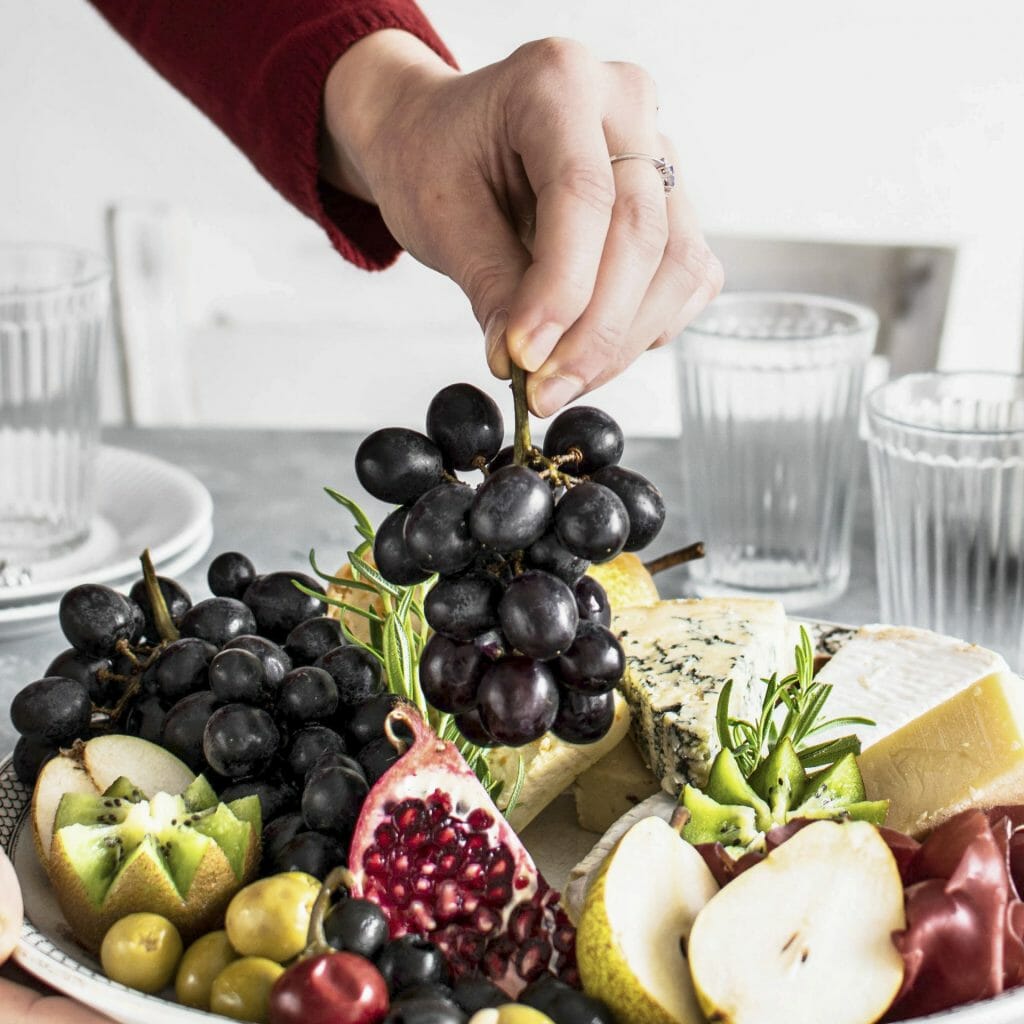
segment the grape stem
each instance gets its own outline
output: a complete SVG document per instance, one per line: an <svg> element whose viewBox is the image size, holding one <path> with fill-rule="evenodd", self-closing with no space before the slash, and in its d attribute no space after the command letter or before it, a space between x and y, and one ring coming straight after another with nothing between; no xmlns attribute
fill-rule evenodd
<svg viewBox="0 0 1024 1024"><path fill-rule="evenodd" d="M704 557L705 553L703 541L699 541L644 563L645 569L652 575L684 563Z"/></svg>
<svg viewBox="0 0 1024 1024"><path fill-rule="evenodd" d="M154 622L162 640L171 641L179 639L180 634L169 613L157 576L150 552L147 547L140 557L145 585L152 612Z"/></svg>
<svg viewBox="0 0 1024 1024"><path fill-rule="evenodd" d="M526 372L520 367L512 363L511 386L513 395L515 424L514 443L514 461L516 465L523 466L528 465L532 444L529 422L529 413L526 395Z"/></svg>

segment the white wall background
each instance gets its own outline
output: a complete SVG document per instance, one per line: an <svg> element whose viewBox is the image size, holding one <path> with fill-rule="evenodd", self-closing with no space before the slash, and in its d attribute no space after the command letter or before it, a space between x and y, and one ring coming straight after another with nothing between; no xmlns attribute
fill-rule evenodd
<svg viewBox="0 0 1024 1024"><path fill-rule="evenodd" d="M770 236L955 244L961 252L943 351L944 366L1020 367L1024 281L1024 74L1021 7L1013 0L862 0L854 5L808 0L694 2L690 0L503 0L424 0L423 6L465 68L501 58L522 41L546 35L575 35L601 56L647 65L659 84L663 128L677 141L683 177L709 231ZM183 299L185 404L213 419L208 382L215 375L224 420L242 417L300 425L325 421L346 424L372 401L351 382L376 380L374 417L417 421L431 386L453 379L486 380L475 326L457 289L409 261L386 275L364 275L329 258L319 233L299 220L217 131L112 33L84 0L0 0L0 238L59 240L102 248L104 208L113 202L168 203L205 225L191 253L188 293ZM601 401L613 410L660 407L671 400L671 376L649 356ZM159 361L152 368L150 401L160 404ZM296 275L296 259L318 268ZM232 374L210 370L224 359ZM395 364L399 344L409 358Z"/></svg>

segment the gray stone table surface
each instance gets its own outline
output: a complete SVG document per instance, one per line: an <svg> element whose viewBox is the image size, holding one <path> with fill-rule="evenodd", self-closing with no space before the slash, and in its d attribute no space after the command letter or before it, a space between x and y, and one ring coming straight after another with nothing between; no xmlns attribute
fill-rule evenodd
<svg viewBox="0 0 1024 1024"><path fill-rule="evenodd" d="M211 492L214 503L214 535L209 555L179 579L196 600L208 594L204 568L216 552L239 549L251 558L259 571L307 568L309 548L315 548L322 566L336 568L357 539L349 514L322 491L325 484L357 499L376 522L386 508L369 497L363 502L352 464L360 436L345 433L204 429L115 429L105 432L104 443L145 452L175 464L194 474ZM673 550L698 539L687 533L685 522L671 511L679 508L685 483L678 439L634 439L628 441L623 463L658 482L670 511L664 528L652 548L651 555ZM875 621L878 617L869 487L863 473L856 506L851 583L846 593L836 601L800 614L849 623ZM22 686L40 676L53 656L66 646L54 620L52 628L30 636L0 642L0 752L12 750L16 737L9 718L10 700ZM686 594L686 568L682 567L660 575L657 583L664 597Z"/></svg>

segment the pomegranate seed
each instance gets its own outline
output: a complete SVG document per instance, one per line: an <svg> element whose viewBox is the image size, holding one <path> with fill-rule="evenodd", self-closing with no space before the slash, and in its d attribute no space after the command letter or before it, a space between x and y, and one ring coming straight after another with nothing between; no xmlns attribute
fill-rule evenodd
<svg viewBox="0 0 1024 1024"><path fill-rule="evenodd" d="M452 880L442 882L437 888L435 907L439 920L449 921L455 918L462 908L463 902L463 896L456 882Z"/></svg>
<svg viewBox="0 0 1024 1024"><path fill-rule="evenodd" d="M421 875L414 883L415 892L419 895L426 895L432 892L433 888L433 882L427 875Z"/></svg>
<svg viewBox="0 0 1024 1024"><path fill-rule="evenodd" d="M499 884L488 886L483 894L482 899L489 905L495 907L502 907L510 901L511 897L511 888L505 885Z"/></svg>
<svg viewBox="0 0 1024 1024"><path fill-rule="evenodd" d="M463 866L459 874L460 880L470 887L476 889L482 888L486 881L484 869L482 865L475 861L468 861Z"/></svg>
<svg viewBox="0 0 1024 1024"><path fill-rule="evenodd" d="M405 907L408 903L410 898L410 894L407 887L403 881L394 881L391 885L390 891L392 900L397 907Z"/></svg>
<svg viewBox="0 0 1024 1024"><path fill-rule="evenodd" d="M534 933L541 922L541 913L539 909L528 905L519 905L513 912L509 920L509 932L515 942L521 945Z"/></svg>
<svg viewBox="0 0 1024 1024"><path fill-rule="evenodd" d="M495 856L488 867L487 872L488 879L492 881L509 877L514 872L514 862L507 850L502 849Z"/></svg>
<svg viewBox="0 0 1024 1024"><path fill-rule="evenodd" d="M412 799L401 802L396 809L394 817L395 826L403 837L408 837L418 832L425 832L428 827L428 817L424 806L421 801Z"/></svg>
<svg viewBox="0 0 1024 1024"><path fill-rule="evenodd" d="M551 958L552 951L549 943L545 939L535 938L529 940L523 944L516 955L515 962L517 974L525 981L529 982L534 980L546 971Z"/></svg>
<svg viewBox="0 0 1024 1024"><path fill-rule="evenodd" d="M560 927L555 930L553 936L553 942L555 949L564 954L574 950L575 946L575 931L570 927Z"/></svg>
<svg viewBox="0 0 1024 1024"><path fill-rule="evenodd" d="M379 876L384 874L387 866L385 857L378 851L371 849L364 859L364 869L367 874Z"/></svg>
<svg viewBox="0 0 1024 1024"><path fill-rule="evenodd" d="M459 836L456 830L450 824L446 824L441 827L436 829L434 833L434 840L437 845L443 848L455 847L458 844Z"/></svg>
<svg viewBox="0 0 1024 1024"><path fill-rule="evenodd" d="M453 854L444 854L437 863L438 872L446 877L455 874L459 866L460 862L459 857Z"/></svg>
<svg viewBox="0 0 1024 1024"><path fill-rule="evenodd" d="M480 808L475 808L470 814L468 818L468 823L473 830L479 832L485 831L491 827L494 823L493 817L484 809Z"/></svg>
<svg viewBox="0 0 1024 1024"><path fill-rule="evenodd" d="M473 916L473 926L480 934L485 935L489 934L500 928L501 922L501 915L488 908L484 907L478 909Z"/></svg>
<svg viewBox="0 0 1024 1024"><path fill-rule="evenodd" d="M469 854L478 854L488 849L489 845L486 835L475 834L470 836L466 842L466 849Z"/></svg>
<svg viewBox="0 0 1024 1024"><path fill-rule="evenodd" d="M378 845L383 849L389 849L394 847L398 841L398 833L391 824L383 823L375 830L374 835Z"/></svg>

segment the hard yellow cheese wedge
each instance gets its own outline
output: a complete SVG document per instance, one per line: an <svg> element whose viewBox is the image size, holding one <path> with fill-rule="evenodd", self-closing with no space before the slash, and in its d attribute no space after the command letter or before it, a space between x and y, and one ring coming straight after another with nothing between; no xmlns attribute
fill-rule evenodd
<svg viewBox="0 0 1024 1024"><path fill-rule="evenodd" d="M891 801L886 826L918 836L967 808L1024 803L1024 680L1008 671L989 674L870 746L858 759L869 799L887 798Z"/></svg>

